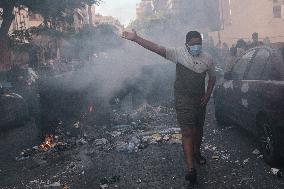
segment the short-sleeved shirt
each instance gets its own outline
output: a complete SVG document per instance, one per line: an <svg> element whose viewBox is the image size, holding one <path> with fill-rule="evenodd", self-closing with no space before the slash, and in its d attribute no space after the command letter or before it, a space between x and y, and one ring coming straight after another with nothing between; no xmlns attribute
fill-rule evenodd
<svg viewBox="0 0 284 189"><path fill-rule="evenodd" d="M173 63L180 64L196 73L202 73L206 72L209 76L215 76L215 66L213 60L213 58L207 53L202 51L202 53L198 56L192 56L188 51L186 47L182 47L184 48L167 48L166 51L166 59L167 59L173 62Z"/></svg>
<svg viewBox="0 0 284 189"><path fill-rule="evenodd" d="M215 66L212 58L208 53L203 52L198 56L192 56L188 51L186 47L182 48L166 48L166 58L176 64L176 70L175 93L178 94L182 94L193 97L202 97L205 92L205 78L207 73L210 76L215 76Z"/></svg>

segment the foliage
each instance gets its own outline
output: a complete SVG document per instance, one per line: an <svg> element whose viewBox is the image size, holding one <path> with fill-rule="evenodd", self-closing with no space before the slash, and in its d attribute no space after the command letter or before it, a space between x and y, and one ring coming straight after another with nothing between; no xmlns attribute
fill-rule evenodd
<svg viewBox="0 0 284 189"><path fill-rule="evenodd" d="M28 42L32 39L32 37L31 33L27 30L18 30L14 31L14 32L10 34L10 38L13 45L15 46L15 45L23 43Z"/></svg>
<svg viewBox="0 0 284 189"><path fill-rule="evenodd" d="M83 28L77 33L75 33L67 38L64 39L66 39L66 43L64 48L64 56L69 57L76 56L82 58L87 58L95 53L101 52L121 45L122 44L122 40L120 38L117 33L117 29L114 27L110 25L103 24L95 27L93 26L87 26Z"/></svg>
<svg viewBox="0 0 284 189"><path fill-rule="evenodd" d="M29 1L25 4L33 13L37 13L43 16L44 20L53 22L60 21L72 21L72 15L71 18L69 14L72 14L76 8L82 8L86 6L86 5L90 5L95 3L97 4L101 1L99 0L31 0L33 1Z"/></svg>
<svg viewBox="0 0 284 189"><path fill-rule="evenodd" d="M102 0L0 0L0 8L2 11L0 16L2 20L2 23L0 29L0 46L1 44L0 53L0 63L10 61L10 55L9 51L10 47L10 42L8 34L12 23L14 19L13 11L15 7L20 8L27 7L31 12L40 14L44 19L44 26L47 27L54 26L50 28L56 28L56 24L68 21L72 21L72 15L76 8L86 7L84 6L89 5L96 3L97 4ZM12 34L13 41L17 44L29 39L29 33L26 31L17 31Z"/></svg>
<svg viewBox="0 0 284 189"><path fill-rule="evenodd" d="M133 28L141 30L147 30L156 25L157 24L166 24L171 19L169 14L166 12L159 12L151 15L145 16L144 16L135 20L129 24L127 28L133 29L131 28Z"/></svg>
<svg viewBox="0 0 284 189"><path fill-rule="evenodd" d="M137 19L129 24L127 28L130 29L135 29L140 32L144 34L145 35L147 35L154 31L155 31L156 28L162 26L166 26L170 25L170 20L167 15L163 15L163 16L150 17L146 17L138 19Z"/></svg>
<svg viewBox="0 0 284 189"><path fill-rule="evenodd" d="M0 2L0 6L3 10L3 12L8 10L10 6L11 7L21 7L23 6L28 8L31 12L40 14L44 19L45 25L49 20L52 24L52 22L56 22L64 20L65 21L72 21L70 16L67 14L75 12L74 11L74 9L79 8L85 7L87 5L96 4L100 4L98 3L102 0L1 0ZM8 13L2 15L3 20L8 18L5 17L13 17L12 12L8 12Z"/></svg>

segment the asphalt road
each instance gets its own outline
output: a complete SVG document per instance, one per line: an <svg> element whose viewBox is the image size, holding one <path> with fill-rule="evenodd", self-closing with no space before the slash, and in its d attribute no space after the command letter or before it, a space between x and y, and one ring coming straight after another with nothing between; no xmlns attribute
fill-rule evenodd
<svg viewBox="0 0 284 189"><path fill-rule="evenodd" d="M11 160L4 162L7 166L0 166L0 188L58 188L91 189L101 188L101 185L108 182L108 188L134 189L138 188L143 189L171 189L169 188L178 189L187 188L184 179L185 171L186 171L181 144L177 143L163 142L159 142L155 144L150 144L146 147L135 152L130 153L118 151L111 147L116 145L97 145L93 142L89 142L67 151L56 153L46 153L30 159L18 162ZM246 189L279 189L284 188L284 179L273 175L270 167L263 162L260 154L253 154L257 146L254 138L242 130L232 126L225 128L219 128L216 124L214 116L214 108L211 103L208 108L207 118L204 129L205 133L202 150L207 159L207 164L203 166L198 166L198 185L194 188L219 189L233 188ZM95 126L88 132L89 136L96 138L106 138L108 142L113 144L118 140L124 140L140 133L146 132L155 133L167 128L177 127L174 114L168 114L162 113L148 124L147 128L123 132L120 136L111 138L107 132L115 130L108 127Z"/></svg>

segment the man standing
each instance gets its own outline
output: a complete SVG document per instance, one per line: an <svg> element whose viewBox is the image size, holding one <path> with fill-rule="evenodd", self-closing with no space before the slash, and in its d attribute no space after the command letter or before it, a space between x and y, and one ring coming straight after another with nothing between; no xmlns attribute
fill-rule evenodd
<svg viewBox="0 0 284 189"><path fill-rule="evenodd" d="M205 119L206 106L210 98L216 81L215 68L212 57L206 53L202 51L202 38L200 33L196 31L190 31L186 36L186 42L184 47L180 48L167 48L160 46L137 35L136 31L132 29L132 32L123 32L122 37L135 42L145 48L160 55L176 64L175 98L175 103L178 123L181 128L182 136L182 141L186 164L187 164L188 172L185 178L193 184L197 182L197 173L194 167L194 160L199 164L206 164L206 159L201 154L200 150L203 134L203 127ZM207 74L209 76L209 80L206 92L205 90L205 78Z"/></svg>
<svg viewBox="0 0 284 189"><path fill-rule="evenodd" d="M263 43L259 41L259 36L257 32L254 32L252 35L252 42L249 47L252 48L263 45Z"/></svg>

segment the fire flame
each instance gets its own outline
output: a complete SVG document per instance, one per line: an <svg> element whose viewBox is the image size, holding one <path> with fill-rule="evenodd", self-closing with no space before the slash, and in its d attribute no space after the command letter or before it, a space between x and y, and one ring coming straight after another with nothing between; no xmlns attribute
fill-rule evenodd
<svg viewBox="0 0 284 189"><path fill-rule="evenodd" d="M48 134L47 136L46 134L44 141L40 146L40 148L44 151L48 151L49 149L54 147L55 146L54 137L52 134Z"/></svg>

